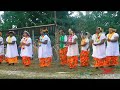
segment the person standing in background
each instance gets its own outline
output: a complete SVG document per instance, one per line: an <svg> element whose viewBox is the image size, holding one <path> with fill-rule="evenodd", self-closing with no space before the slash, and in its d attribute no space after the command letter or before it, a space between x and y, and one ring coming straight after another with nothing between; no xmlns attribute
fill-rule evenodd
<svg viewBox="0 0 120 90"><path fill-rule="evenodd" d="M80 59L80 66L84 66L83 67L85 66L89 66L89 48L88 50L89 44L88 33L86 33L81 36L82 40L81 41L81 45L79 46L81 46Z"/></svg>
<svg viewBox="0 0 120 90"><path fill-rule="evenodd" d="M59 54L60 56L60 63L63 67L63 65L67 65L67 54L66 56L67 52L67 46L66 48L67 37L62 29L61 31L60 29L60 42L59 40L60 46Z"/></svg>

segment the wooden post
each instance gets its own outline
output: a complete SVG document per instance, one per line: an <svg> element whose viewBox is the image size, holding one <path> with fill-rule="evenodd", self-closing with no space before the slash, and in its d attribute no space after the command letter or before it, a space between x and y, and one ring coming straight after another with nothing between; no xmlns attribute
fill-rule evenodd
<svg viewBox="0 0 120 90"><path fill-rule="evenodd" d="M57 51L56 50L57 56L56 55L58 61L59 59L59 44L58 46L59 38L59 34L58 36L59 32L58 34L57 23L57 22L56 18L57 20L56 15L56 11L54 11L54 16L55 28L55 47Z"/></svg>
<svg viewBox="0 0 120 90"><path fill-rule="evenodd" d="M34 30L32 30L32 40L34 44Z"/></svg>
<svg viewBox="0 0 120 90"><path fill-rule="evenodd" d="M33 51L33 60L35 56L34 51L34 28L32 31L32 43L33 47L32 45Z"/></svg>
<svg viewBox="0 0 120 90"><path fill-rule="evenodd" d="M57 24L56 19L56 11L54 11L54 18L55 26Z"/></svg>

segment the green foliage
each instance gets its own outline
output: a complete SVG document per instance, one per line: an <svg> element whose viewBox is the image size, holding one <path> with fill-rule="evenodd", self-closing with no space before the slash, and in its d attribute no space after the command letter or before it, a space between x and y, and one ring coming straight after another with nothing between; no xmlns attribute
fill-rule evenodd
<svg viewBox="0 0 120 90"><path fill-rule="evenodd" d="M54 23L54 11L5 11L3 15L2 14L2 18L4 22L4 23L1 24L1 28L2 30L11 29L12 27L12 25L17 25L18 28L33 26L48 24L50 24ZM57 23L61 26L63 26L67 24L67 16L69 15L67 11L57 11L57 16L56 14L57 18L58 23L57 21Z"/></svg>
<svg viewBox="0 0 120 90"><path fill-rule="evenodd" d="M87 11L86 15L83 15L83 13L79 11L79 16L75 17L73 17L69 16L73 13L73 11L69 11L69 14L68 11L56 11L56 13L58 28L61 27L67 32L68 29L71 28L75 29L78 32L83 31L87 31L91 33L91 34L95 33L95 28L99 26L103 28L105 32L109 30L108 29L109 27L113 27L117 29L118 29L118 33L120 33L119 28L120 30L120 11L106 11L108 12L102 11L91 11L91 13ZM3 15L2 14L2 18L4 22L5 23L1 23L0 27L2 30L6 30L12 28L12 25L17 25L18 28L30 26L40 25L54 23L54 11L5 11Z"/></svg>
<svg viewBox="0 0 120 90"><path fill-rule="evenodd" d="M87 11L86 15L84 15L80 12L79 11L79 16L77 17L73 17L69 19L69 22L71 22L71 27L75 28L77 32L84 31L90 32L91 34L95 33L96 26L97 27L101 27L103 28L105 32L107 32L109 27L111 27L116 28L118 33L120 33L119 28L120 30L120 12L118 11L107 11L109 12L101 11L91 11L91 13Z"/></svg>

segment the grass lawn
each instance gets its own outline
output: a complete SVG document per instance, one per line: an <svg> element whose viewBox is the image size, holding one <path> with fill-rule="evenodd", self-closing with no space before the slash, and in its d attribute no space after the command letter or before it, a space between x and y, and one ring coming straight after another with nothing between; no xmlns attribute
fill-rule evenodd
<svg viewBox="0 0 120 90"><path fill-rule="evenodd" d="M36 60L32 60L32 63L30 67L24 67L21 62L21 60L19 60L19 63L13 66L7 66L9 65L4 62L1 64L0 65L0 79L94 79L101 78L99 79L105 78L105 79L109 78L112 79L116 78L120 78L120 66L117 66L114 70L114 74L105 74L107 75L102 74L103 72L101 70L93 68L94 67L79 67L79 65L77 69L70 69L66 66L61 66L60 67L59 62L52 62L52 64L50 68L46 67L44 68L40 68L38 64L38 61Z"/></svg>

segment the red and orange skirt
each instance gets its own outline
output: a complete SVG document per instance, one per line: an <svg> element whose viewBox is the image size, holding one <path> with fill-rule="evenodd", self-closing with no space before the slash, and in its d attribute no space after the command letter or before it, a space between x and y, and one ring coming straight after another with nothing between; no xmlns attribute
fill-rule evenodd
<svg viewBox="0 0 120 90"><path fill-rule="evenodd" d="M119 57L117 56L108 56L106 57L105 66L115 66L119 64Z"/></svg>
<svg viewBox="0 0 120 90"><path fill-rule="evenodd" d="M63 65L67 65L67 54L66 56L67 52L67 47L65 47L59 50L60 60L60 64Z"/></svg>
<svg viewBox="0 0 120 90"><path fill-rule="evenodd" d="M82 50L80 54L80 66L88 66L89 64L89 51L84 51Z"/></svg>
<svg viewBox="0 0 120 90"><path fill-rule="evenodd" d="M69 56L67 60L69 60L67 62L70 69L77 68L78 64L78 56Z"/></svg>
<svg viewBox="0 0 120 90"><path fill-rule="evenodd" d="M8 64L14 64L18 63L18 57L8 58L7 56L5 59Z"/></svg>
<svg viewBox="0 0 120 90"><path fill-rule="evenodd" d="M25 66L29 66L31 63L31 57L25 56L22 57L22 62Z"/></svg>
<svg viewBox="0 0 120 90"><path fill-rule="evenodd" d="M39 58L39 63L40 61L39 66L42 67L50 67L52 61L52 57L48 57L46 58Z"/></svg>
<svg viewBox="0 0 120 90"><path fill-rule="evenodd" d="M2 63L4 59L4 55L1 55L0 58L0 63Z"/></svg>
<svg viewBox="0 0 120 90"><path fill-rule="evenodd" d="M101 67L105 66L105 64L106 58L97 58L93 57L94 61L94 67Z"/></svg>

